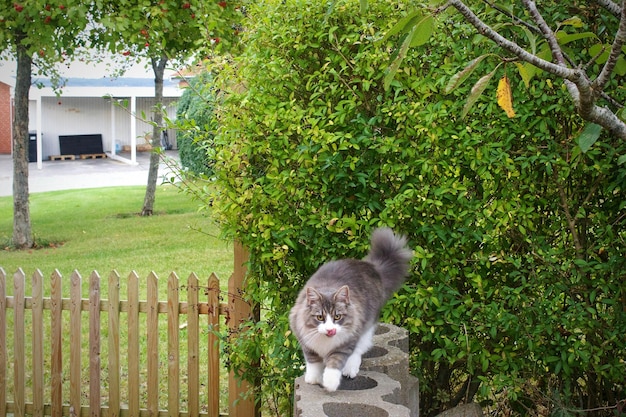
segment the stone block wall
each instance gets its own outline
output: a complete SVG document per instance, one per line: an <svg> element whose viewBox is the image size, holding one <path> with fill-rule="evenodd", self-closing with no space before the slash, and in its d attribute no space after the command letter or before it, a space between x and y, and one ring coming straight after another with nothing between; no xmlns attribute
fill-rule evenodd
<svg viewBox="0 0 626 417"><path fill-rule="evenodd" d="M387 324L379 324L374 339L374 346L364 355L360 371L355 379L344 378L337 392L329 393L319 386L305 383L303 375L295 380L294 416L302 417L419 417L419 387L418 380L409 374L408 346L408 331L396 326Z"/></svg>

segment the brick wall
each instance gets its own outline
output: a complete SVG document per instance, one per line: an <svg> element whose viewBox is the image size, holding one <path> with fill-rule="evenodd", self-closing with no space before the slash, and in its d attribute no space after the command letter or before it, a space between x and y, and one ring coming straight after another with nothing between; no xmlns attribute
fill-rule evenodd
<svg viewBox="0 0 626 417"><path fill-rule="evenodd" d="M10 86L4 83L0 82L0 154L10 154L12 147L11 145L12 131L11 127L12 123L11 117L12 113L11 108L11 95Z"/></svg>

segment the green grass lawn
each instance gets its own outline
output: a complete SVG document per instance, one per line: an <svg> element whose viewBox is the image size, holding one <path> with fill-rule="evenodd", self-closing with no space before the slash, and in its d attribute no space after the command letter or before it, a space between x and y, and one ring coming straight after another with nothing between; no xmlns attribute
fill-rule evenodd
<svg viewBox="0 0 626 417"><path fill-rule="evenodd" d="M141 217L137 215L142 209L145 186L62 191L31 194L30 199L31 222L34 235L43 247L26 251L8 250L12 234L12 197L0 197L0 242L3 246L0 256L0 265L10 276L20 267L29 276L38 268L47 277L57 268L63 276L69 276L76 268L85 279L94 269L104 278L114 269L124 278L134 269L142 278L153 270L160 279L166 279L170 272L175 271L180 278L185 278L193 271L204 281L213 271L225 282L232 272L232 243L218 239L218 229L207 217L198 212L198 203L172 186L158 187L155 205L155 216Z"/></svg>
<svg viewBox="0 0 626 417"><path fill-rule="evenodd" d="M172 271L177 273L183 287L190 273L196 272L202 286L213 272L218 275L223 290L227 289L227 281L233 270L233 244L219 239L217 226L198 210L198 203L172 186L160 186L157 191L154 217L139 217L146 188L138 186L36 193L30 196L31 221L34 234L41 247L31 250L19 251L9 248L12 232L12 197L0 197L0 266L7 274L7 294L11 295L13 288L11 282L13 274L21 267L26 274L26 297L30 296L30 277L38 268L48 278L57 268L63 277L63 297L69 297L69 277L74 270L78 270L83 278L83 297L87 299L89 275L95 270L101 275L101 298L107 299L107 279L112 269L120 273L120 299L127 300L125 291L128 276L134 269L140 277L140 300L146 300L146 277L153 270L159 278L159 300L166 301L167 278ZM159 346L159 371L162 376L167 376L167 342L164 337ZM105 326L102 331L102 357L103 381L106 381L107 331ZM142 318L140 346L142 365L146 362L145 330ZM181 365L185 363L186 333L184 327L181 331ZM226 371L222 369L222 412L227 407L225 385ZM124 376L126 365L122 364L122 401L128 388ZM122 350L126 347L127 333L119 334ZM162 377L160 392L167 392L167 378ZM162 317L159 326L164 335L168 326ZM88 386L88 368L83 369L84 386ZM200 354L205 358L208 353L206 344L202 344ZM68 399L69 382L64 382L64 398ZM186 398L187 385L181 384L181 397ZM44 297L50 296L50 287L44 284ZM83 336L83 351L88 351L87 339ZM12 316L9 312L7 328L11 330ZM83 327L88 328L87 314L83 316ZM165 398L160 397L160 408L166 407ZM125 327L125 316L121 316L121 329ZM206 337L208 329L203 328L201 337ZM45 356L49 356L49 346L45 346ZM142 385L142 405L146 394ZM30 322L30 314L27 314L26 329ZM10 331L8 346L12 346ZM145 367L141 365L143 379ZM12 355L9 348L9 364ZM186 319L181 316L181 325ZM205 400L204 391L200 399ZM63 352L65 359L69 352ZM66 311L64 319L69 319Z"/></svg>

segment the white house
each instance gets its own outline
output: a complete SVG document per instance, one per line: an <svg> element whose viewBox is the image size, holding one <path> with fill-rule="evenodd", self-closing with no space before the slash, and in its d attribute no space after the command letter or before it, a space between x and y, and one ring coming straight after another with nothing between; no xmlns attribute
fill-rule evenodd
<svg viewBox="0 0 626 417"><path fill-rule="evenodd" d="M30 93L30 123L29 130L37 134L38 163L52 155L61 155L59 136L101 134L103 150L111 156L119 156L121 150L130 149L129 161L135 163L137 146L146 144L152 133L151 119L155 103L154 96L154 81L150 78L103 78L99 79L81 78L69 78L59 97L49 85L41 89L33 87ZM164 80L164 104L168 118L175 119L177 99L183 94L177 81ZM175 143L175 131L168 131L170 141Z"/></svg>
<svg viewBox="0 0 626 417"><path fill-rule="evenodd" d="M110 157L119 159L129 163L136 163L136 148L146 144L152 133L151 119L155 103L154 96L154 77L151 70L145 70L142 74L115 78L105 76L90 78L95 73L84 73L66 78L67 82L58 95L51 85L49 80L35 78L29 94L30 101L29 114L29 130L31 134L31 162L37 162L38 168L42 168L42 161L61 154L59 137L77 135L102 135L102 150ZM175 119L176 113L176 102L183 92L177 80L166 76L164 82L164 104L168 118ZM6 76L6 72L0 81L14 87L14 76ZM168 134L170 143L176 144L175 131L169 129Z"/></svg>

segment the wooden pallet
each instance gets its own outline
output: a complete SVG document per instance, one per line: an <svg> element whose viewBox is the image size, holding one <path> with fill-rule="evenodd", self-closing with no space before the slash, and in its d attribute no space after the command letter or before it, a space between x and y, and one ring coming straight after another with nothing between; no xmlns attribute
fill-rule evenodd
<svg viewBox="0 0 626 417"><path fill-rule="evenodd" d="M75 155L50 155L49 158L51 160L75 160Z"/></svg>
<svg viewBox="0 0 626 417"><path fill-rule="evenodd" d="M92 154L83 154L79 155L80 159L92 159L105 158L108 156L104 153L96 153Z"/></svg>

